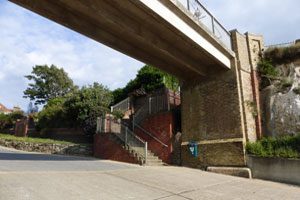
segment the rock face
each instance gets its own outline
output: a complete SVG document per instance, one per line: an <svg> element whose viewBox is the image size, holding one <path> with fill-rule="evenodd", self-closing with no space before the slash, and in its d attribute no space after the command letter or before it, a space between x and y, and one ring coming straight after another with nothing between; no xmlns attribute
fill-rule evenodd
<svg viewBox="0 0 300 200"><path fill-rule="evenodd" d="M300 95L299 91L300 85L300 61L292 63L278 66L281 72L281 76L285 79L289 81L284 84L274 84L264 89L261 93L262 106L263 116L263 133L267 136L294 135L300 132Z"/></svg>
<svg viewBox="0 0 300 200"><path fill-rule="evenodd" d="M50 154L60 154L69 155L88 156L92 156L92 145L84 144L80 145L74 144L57 144L37 143L32 143L17 141L10 140L4 139L0 139L0 145L3 146L20 150L32 152L38 152Z"/></svg>

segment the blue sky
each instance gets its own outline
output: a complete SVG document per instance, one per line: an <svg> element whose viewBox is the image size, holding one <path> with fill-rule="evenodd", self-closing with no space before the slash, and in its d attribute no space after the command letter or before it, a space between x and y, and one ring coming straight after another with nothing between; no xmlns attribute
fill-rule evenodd
<svg viewBox="0 0 300 200"><path fill-rule="evenodd" d="M24 76L31 73L32 66L46 64L50 65L54 64L65 69L77 85L81 85L91 84L96 81L108 86L111 89L124 86L130 79L134 78L137 71L144 64L68 29L13 4L5 0L0 0L0 102L10 108L17 105L25 109L30 101L22 98L25 89L28 83ZM216 0L202 0L201 2L211 11L228 30L237 29L243 33L247 31L264 35L266 44L282 43L292 41L300 37L300 14L299 10L300 4L300 0L228 0L224 1Z"/></svg>

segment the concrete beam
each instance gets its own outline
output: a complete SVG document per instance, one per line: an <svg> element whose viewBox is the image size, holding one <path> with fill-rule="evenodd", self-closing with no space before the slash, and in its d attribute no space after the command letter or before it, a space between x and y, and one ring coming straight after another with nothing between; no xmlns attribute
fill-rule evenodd
<svg viewBox="0 0 300 200"><path fill-rule="evenodd" d="M231 63L231 59L226 56L211 43L190 26L182 19L177 15L173 12L159 0L150 0L152 1L144 0L139 0L154 11L164 19L175 27L186 36L191 39L211 55L225 66L229 68L230 70Z"/></svg>
<svg viewBox="0 0 300 200"><path fill-rule="evenodd" d="M176 25L164 19L162 15L149 4L150 1L137 0L118 1L120 0L58 0L54 1L48 0L10 0L10 1L35 12L58 23L63 25L87 36L110 47L148 64L153 65L184 80L197 79L218 70L224 70L224 63L208 54L195 39L200 37L195 35L193 39L189 31L187 33L179 31Z"/></svg>

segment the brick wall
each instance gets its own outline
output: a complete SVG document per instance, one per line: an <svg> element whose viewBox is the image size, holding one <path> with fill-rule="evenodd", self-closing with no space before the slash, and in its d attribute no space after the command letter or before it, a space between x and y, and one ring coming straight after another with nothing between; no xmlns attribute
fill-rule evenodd
<svg viewBox="0 0 300 200"><path fill-rule="evenodd" d="M231 69L227 71L220 71L201 79L182 83L182 147L181 156L183 165L194 167L217 166L244 166L246 161L245 158L245 141L256 141L259 122L254 115L255 104L258 100L255 93L257 90L253 88L256 81L253 70L258 61L258 56L261 50L260 46L262 38L251 35L243 35L235 31L231 31L232 37L233 47L236 57L232 59ZM194 158L189 151L188 146L190 141L198 142L198 157Z"/></svg>
<svg viewBox="0 0 300 200"><path fill-rule="evenodd" d="M166 112L162 113L156 114L147 118L141 125L146 131L148 131L157 138L164 143L168 145L168 147L165 147L157 141L151 137L144 133L144 132L137 128L135 128L135 134L136 134L143 139L148 142L148 148L156 155L161 159L163 160L163 162L171 164L172 163L173 141L174 120L174 116L172 112Z"/></svg>
<svg viewBox="0 0 300 200"><path fill-rule="evenodd" d="M15 136L21 137L25 137L27 136L28 126L28 119L26 118L22 119L21 119L16 122L15 127Z"/></svg>
<svg viewBox="0 0 300 200"><path fill-rule="evenodd" d="M93 148L94 156L98 158L112 160L129 163L138 164L137 160L132 156L124 149L123 149L121 145L117 143L116 142L110 135L109 133L104 133L102 134L95 134L94 137L94 143Z"/></svg>

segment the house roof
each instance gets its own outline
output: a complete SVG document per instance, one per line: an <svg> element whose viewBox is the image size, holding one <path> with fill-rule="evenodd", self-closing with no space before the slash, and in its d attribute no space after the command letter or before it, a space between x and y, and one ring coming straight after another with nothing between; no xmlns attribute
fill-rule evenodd
<svg viewBox="0 0 300 200"><path fill-rule="evenodd" d="M8 113L13 111L7 108L2 104L0 102L0 113Z"/></svg>

